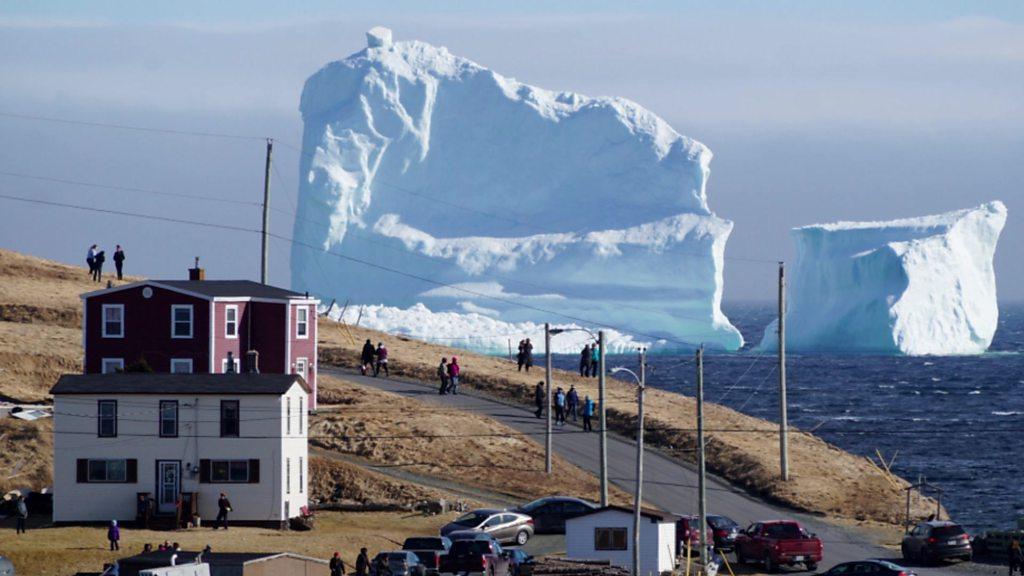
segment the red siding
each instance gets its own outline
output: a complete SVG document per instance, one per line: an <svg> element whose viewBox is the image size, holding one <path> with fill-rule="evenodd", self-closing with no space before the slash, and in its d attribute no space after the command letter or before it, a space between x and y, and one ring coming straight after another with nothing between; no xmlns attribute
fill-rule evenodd
<svg viewBox="0 0 1024 576"><path fill-rule="evenodd" d="M263 302L251 302L249 308L250 316L249 320L252 324L252 345L259 353L260 371L270 373L289 373L285 361L286 347L285 330L285 316L286 306L282 304Z"/></svg>
<svg viewBox="0 0 1024 576"><path fill-rule="evenodd" d="M142 296L143 286L95 296L86 300L85 373L101 373L102 358L123 358L126 366L143 357L156 372L169 372L171 358L192 358L195 372L207 372L209 364L209 301L202 299L154 287L152 297L147 299ZM124 338L103 338L102 333L102 308L103 304L124 304ZM189 339L171 339L171 305L193 305L193 336Z"/></svg>
<svg viewBox="0 0 1024 576"><path fill-rule="evenodd" d="M292 311L290 320L289 335L291 342L291 351L289 360L291 372L296 372L295 363L298 358L307 358L307 381L312 391L310 395L310 409L314 409L316 404L316 373L315 366L317 362L317 335L316 331L317 321L316 306L312 304L303 304L299 305L292 305ZM305 307L308 311L308 334L306 338L300 340L297 335L298 315L296 310Z"/></svg>
<svg viewBox="0 0 1024 576"><path fill-rule="evenodd" d="M219 373L222 369L222 363L227 357L229 351L233 353L234 357L239 359L240 368L245 371L245 354L249 347L249 336L250 332L249 319L249 302L218 302L215 305L214 338L214 371ZM226 309L230 306L238 306L238 338L225 337L226 319ZM261 371L263 366L261 356Z"/></svg>

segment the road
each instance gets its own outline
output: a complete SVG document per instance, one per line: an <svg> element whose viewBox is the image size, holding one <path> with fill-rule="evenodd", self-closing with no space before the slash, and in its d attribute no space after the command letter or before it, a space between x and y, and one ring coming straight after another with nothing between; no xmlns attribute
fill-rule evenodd
<svg viewBox="0 0 1024 576"><path fill-rule="evenodd" d="M869 558L882 558L906 565L899 557L899 552L877 545L869 532L837 526L814 516L799 513L761 501L715 477L709 475L706 489L708 513L728 516L743 526L755 521L776 518L795 518L824 542L825 558L818 570L824 570L838 563ZM545 420L535 418L534 414L525 408L509 405L473 394L471 386L463 385L459 396L438 396L436 386L396 379L365 377L353 372L321 368L321 372L334 375L423 402L457 408L462 407L491 418L523 433L544 433ZM645 451L644 463L643 500L666 511L694 515L697 509L696 476L694 469L654 451ZM607 447L609 481L630 493L635 490L636 443L609 433ZM553 435L554 451L569 462L597 475L599 468L599 442L597 433L591 435L577 434ZM913 566L913 570L920 576L940 576L1002 574L1006 568L976 563L961 563L935 567ZM544 442L541 435L533 437L539 442Z"/></svg>

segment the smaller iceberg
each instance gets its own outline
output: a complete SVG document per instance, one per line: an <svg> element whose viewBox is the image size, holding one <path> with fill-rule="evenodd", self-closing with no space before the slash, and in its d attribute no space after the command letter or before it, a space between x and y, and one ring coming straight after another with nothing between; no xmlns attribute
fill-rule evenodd
<svg viewBox="0 0 1024 576"><path fill-rule="evenodd" d="M919 355L982 354L990 345L999 321L993 260L997 242L1008 215L1004 204L997 200L979 207L937 215L882 222L843 222L806 226L792 230L797 250L795 266L791 270L787 296L787 349L799 352L838 352ZM767 326L760 347L767 350L778 347L777 322Z"/></svg>

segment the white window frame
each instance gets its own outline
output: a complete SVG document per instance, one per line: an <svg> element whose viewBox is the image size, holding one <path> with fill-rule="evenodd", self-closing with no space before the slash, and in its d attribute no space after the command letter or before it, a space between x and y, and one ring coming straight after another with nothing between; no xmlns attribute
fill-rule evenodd
<svg viewBox="0 0 1024 576"><path fill-rule="evenodd" d="M103 338L125 338L125 327L124 304L103 304L101 308L101 329ZM120 311L120 333L116 334L107 333L107 324L106 311L109 309L116 309Z"/></svg>
<svg viewBox="0 0 1024 576"><path fill-rule="evenodd" d="M309 362L307 357L303 357L296 358L294 374L298 375L302 375L304 379L308 384L309 368ZM302 365L303 368L300 372L299 366Z"/></svg>
<svg viewBox="0 0 1024 576"><path fill-rule="evenodd" d="M101 374L116 373L120 368L120 371L124 371L124 358L101 358ZM116 368L113 370L107 370L108 363L117 364Z"/></svg>
<svg viewBox="0 0 1024 576"><path fill-rule="evenodd" d="M224 337L228 339L237 339L239 330L239 309L238 305L226 305L225 308ZM228 314L233 311L234 315L234 320L228 320ZM233 333L227 328L233 324L234 328Z"/></svg>
<svg viewBox="0 0 1024 576"><path fill-rule="evenodd" d="M241 365L240 363L240 359L236 357L232 359L235 369L236 375L241 373L240 369ZM221 365L221 373L227 373L227 358L223 358Z"/></svg>
<svg viewBox="0 0 1024 576"><path fill-rule="evenodd" d="M174 373L185 374L190 374L194 372L194 362L192 358L171 358L169 372L173 374ZM175 365L181 363L187 363L187 371L175 371Z"/></svg>
<svg viewBox="0 0 1024 576"><path fill-rule="evenodd" d="M309 335L309 307L306 305L296 307L296 339L308 339ZM299 326L303 326L303 332L299 331ZM304 320L299 318L304 314Z"/></svg>
<svg viewBox="0 0 1024 576"><path fill-rule="evenodd" d="M194 306L190 304L186 305L171 305L171 327L170 334L172 339L189 339L193 338L194 330ZM176 335L176 312L180 309L188 310L189 314L189 318L188 322L189 330L187 335Z"/></svg>

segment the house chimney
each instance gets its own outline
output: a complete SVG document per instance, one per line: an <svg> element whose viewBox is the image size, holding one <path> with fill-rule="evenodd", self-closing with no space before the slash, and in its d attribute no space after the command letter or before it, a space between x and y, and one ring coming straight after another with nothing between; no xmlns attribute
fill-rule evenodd
<svg viewBox="0 0 1024 576"><path fill-rule="evenodd" d="M205 270L199 267L199 259L198 255L195 259L195 263L194 268L191 268L188 270L189 274L189 281L200 281L205 280Z"/></svg>
<svg viewBox="0 0 1024 576"><path fill-rule="evenodd" d="M259 355L258 351L251 349L246 352L246 373L255 374L259 374L259 366L258 368Z"/></svg>
<svg viewBox="0 0 1024 576"><path fill-rule="evenodd" d="M228 351L227 355L227 359L225 373L229 374L233 374L235 373L233 353L232 351Z"/></svg>

